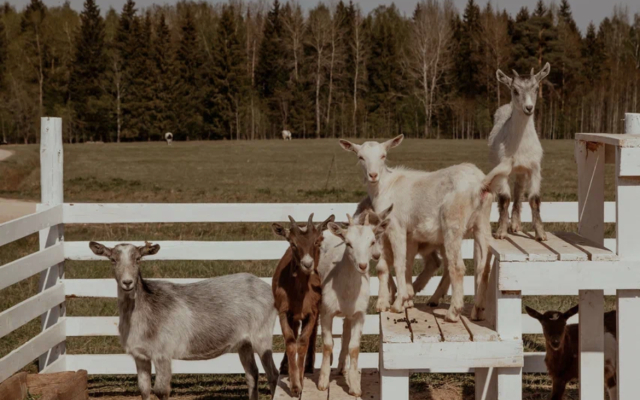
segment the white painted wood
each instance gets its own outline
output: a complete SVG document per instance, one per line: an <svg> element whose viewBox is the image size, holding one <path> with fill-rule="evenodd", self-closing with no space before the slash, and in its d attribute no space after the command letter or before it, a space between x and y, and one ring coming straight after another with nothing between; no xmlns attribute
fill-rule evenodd
<svg viewBox="0 0 640 400"><path fill-rule="evenodd" d="M617 218L616 228L617 248L616 254L622 259L640 259L640 246L638 243L638 233L640 225L640 209L639 205L640 193L640 179L636 178L625 178L617 176L616 180ZM616 164L620 162L619 156Z"/></svg>
<svg viewBox="0 0 640 400"><path fill-rule="evenodd" d="M409 380L410 374L409 370L388 370L381 366L380 369L380 400L409 400Z"/></svg>
<svg viewBox="0 0 640 400"><path fill-rule="evenodd" d="M578 179L579 217L578 230L581 235L600 245L603 245L604 235L604 181L605 147L603 143L576 141L575 148L575 157L578 168Z"/></svg>
<svg viewBox="0 0 640 400"><path fill-rule="evenodd" d="M39 372L40 374L51 373L57 373L62 372L69 371L66 367L66 355L62 354L58 359L50 364L44 369Z"/></svg>
<svg viewBox="0 0 640 400"><path fill-rule="evenodd" d="M57 244L53 246L29 255L4 265L0 269L0 290L21 281L46 269L54 265L64 261L63 244Z"/></svg>
<svg viewBox="0 0 640 400"><path fill-rule="evenodd" d="M507 240L511 242L523 252L527 255L528 260L533 261L555 261L560 257L545 245L524 233L507 234Z"/></svg>
<svg viewBox="0 0 640 400"><path fill-rule="evenodd" d="M320 221L333 213L338 221L345 222L346 212L351 214L358 208L356 203L262 203L244 204L222 203L203 204L199 203L180 203L176 204L164 203L120 203L66 203L64 207L64 223L165 223L178 222L182 223L235 222L288 222L288 214L300 221L306 221L310 213L314 212L314 220ZM544 202L541 208L541 216L544 221L574 223L578 222L578 202ZM615 202L606 202L605 207L605 222L615 222ZM531 222L531 212L529 204L523 203L521 216L522 222ZM495 202L491 211L491 221L496 222L500 216Z"/></svg>
<svg viewBox="0 0 640 400"><path fill-rule="evenodd" d="M445 321L445 317L448 310L448 307L441 306L433 310L433 314L436 316L436 320L441 331L445 342L451 343L449 342L470 342L471 337L469 332L462 321L461 319L454 323Z"/></svg>
<svg viewBox="0 0 640 400"><path fill-rule="evenodd" d="M64 288L62 282L34 296L27 299L0 313L0 338L15 330L50 309L65 301Z"/></svg>
<svg viewBox="0 0 640 400"><path fill-rule="evenodd" d="M618 176L623 177L636 177L640 176L640 148L620 148L620 164L618 174Z"/></svg>
<svg viewBox="0 0 640 400"><path fill-rule="evenodd" d="M497 389L498 393L497 398L499 400L522 400L522 368L497 368Z"/></svg>
<svg viewBox="0 0 640 400"><path fill-rule="evenodd" d="M636 134L619 134L597 133L577 133L575 139L578 141L582 141L602 143L619 147L626 147L635 148L640 147L640 135Z"/></svg>
<svg viewBox="0 0 640 400"><path fill-rule="evenodd" d="M589 258L587 253L561 239L553 233L550 232L546 232L547 236L547 241L541 243L550 249L555 253L558 254L558 259L562 261L585 261ZM535 232L528 232L527 235L532 238L535 238ZM615 246L615 240L610 240L609 244Z"/></svg>
<svg viewBox="0 0 640 400"><path fill-rule="evenodd" d="M131 356L124 354L103 355L99 354L67 354L61 357L66 364L66 370L86 369L90 375L129 375L136 374L135 365ZM173 373L214 374L218 373L231 374L240 374L245 373L236 354L227 354L212 360L200 361L181 361L178 365L179 369ZM544 362L545 352L524 353L524 373L547 373ZM447 368L415 369L411 372L420 373L474 373L474 368L463 367L461 368ZM360 353L359 366L363 368L378 368L378 353ZM281 361L284 353L275 353L274 360L277 366ZM316 367L319 367L322 358L320 352L316 356ZM258 359L257 364L262 374L264 372ZM51 373L60 371L47 371Z"/></svg>
<svg viewBox="0 0 640 400"><path fill-rule="evenodd" d="M408 317L410 321L417 321L411 323L413 334L413 342L439 342L443 339L435 317L433 313L428 311L432 309L425 305L421 304L407 310Z"/></svg>
<svg viewBox="0 0 640 400"><path fill-rule="evenodd" d="M63 161L62 118L41 118L40 164L41 174L41 204L38 205L37 210L53 207L60 209L63 203ZM57 225L49 225L47 229L40 230L39 237L40 251L64 241L64 224ZM39 290L43 291L58 284L64 276L64 261L40 272ZM42 331L57 323L59 319L65 315L65 306L63 302L42 315L41 319ZM52 348L48 349L46 353L41 355L39 361L39 370L43 370L49 364L55 361L59 356L65 352L65 343L63 342Z"/></svg>
<svg viewBox="0 0 640 400"><path fill-rule="evenodd" d="M640 134L640 113L625 113L625 134Z"/></svg>
<svg viewBox="0 0 640 400"><path fill-rule="evenodd" d="M546 262L533 262L521 263L513 262L501 263L499 277L499 290L521 290L523 295L577 295L579 290L587 288L604 290L607 296L618 289L634 289L640 287L640 274L638 270L638 263L629 260L619 261L558 261L550 263Z"/></svg>
<svg viewBox="0 0 640 400"><path fill-rule="evenodd" d="M504 340L498 341L477 343L469 341L463 342L415 343L410 344L400 343L383 343L382 358L386 369L412 369L436 368L440 369L453 368L520 367L524 366L523 351L523 345L521 340Z"/></svg>
<svg viewBox="0 0 640 400"><path fill-rule="evenodd" d="M63 318L52 326L13 351L0 360L0 383L18 371L48 350L65 340L65 326Z"/></svg>
<svg viewBox="0 0 640 400"><path fill-rule="evenodd" d="M114 279L65 279L66 295L80 297L98 297L117 298L117 287ZM417 296L429 296L434 293L442 277L433 277L429 283ZM182 284L191 283L200 281L205 278L169 278L161 280ZM370 296L377 296L379 287L379 282L377 277L370 277ZM468 275L464 280L464 287L465 293L473 293L474 290L473 277ZM271 277L260 278L271 286Z"/></svg>
<svg viewBox="0 0 640 400"><path fill-rule="evenodd" d="M55 206L11 221L0 224L0 246L4 245L27 236L54 225L62 223L63 218L61 206Z"/></svg>
<svg viewBox="0 0 640 400"><path fill-rule="evenodd" d="M475 368L475 377L474 381L475 385L475 400L495 400L497 397L497 368L490 367L492 368Z"/></svg>
<svg viewBox="0 0 640 400"><path fill-rule="evenodd" d="M602 375L602 371L604 371L604 323L603 319L604 309L604 295L602 290L581 290L579 296L579 308L581 316L581 320L579 326L579 340L580 362L579 368L580 388L580 400L602 400L604 392L604 381Z"/></svg>
<svg viewBox="0 0 640 400"><path fill-rule="evenodd" d="M640 327L640 321L638 317L640 314L640 290L619 290L617 296L617 342L618 346L617 371L618 400L625 400L637 399L640 392L640 379L638 379L638 371L640 371Z"/></svg>
<svg viewBox="0 0 640 400"><path fill-rule="evenodd" d="M507 240L501 240L493 239L490 243L490 251L498 260L503 261L528 261L528 255L518 248L511 242Z"/></svg>
<svg viewBox="0 0 640 400"><path fill-rule="evenodd" d="M502 343L512 341L522 346L522 325L521 316L522 304L521 297L522 293L518 291L504 292L499 286L499 278L496 299L496 320L495 322L496 330L500 336ZM511 367L501 368L497 368L497 400L518 400L522 398L522 364ZM502 267L503 263L499 261L499 265L496 269L500 278L502 274ZM489 342L480 344L482 347L494 342ZM545 264L556 264L554 263L549 263L541 262Z"/></svg>
<svg viewBox="0 0 640 400"><path fill-rule="evenodd" d="M555 232L556 235L563 240L588 254L589 260L593 261L614 260L618 259L617 255L602 245L595 242L585 237L579 235L573 232Z"/></svg>
<svg viewBox="0 0 640 400"><path fill-rule="evenodd" d="M280 260L288 244L284 241L272 240L266 241L238 241L234 242L220 241L154 241L161 246L161 250L158 254L148 257L148 260ZM90 252L88 245L89 241L65 241L65 258L71 260L106 260ZM464 259L473 259L473 239L467 239L463 241L462 252ZM605 239L605 246L615 251L616 239ZM520 251L513 257L517 260L524 261L526 255ZM113 246L122 242L106 241L97 240L108 246ZM136 245L143 245L145 242L135 241L129 242ZM568 260L580 258L568 256ZM574 252L581 252L574 248Z"/></svg>

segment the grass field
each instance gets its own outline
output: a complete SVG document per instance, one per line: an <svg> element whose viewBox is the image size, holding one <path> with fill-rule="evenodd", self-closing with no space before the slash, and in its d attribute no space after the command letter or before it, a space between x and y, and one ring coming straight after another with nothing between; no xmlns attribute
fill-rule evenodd
<svg viewBox="0 0 640 400"><path fill-rule="evenodd" d="M142 143L65 145L64 193L65 202L231 202L237 203L266 202L358 202L365 194L355 157L343 151L334 140L310 140L306 141L208 142L179 142L170 147L162 143ZM70 225L65 228L65 240L275 240L267 224L131 224L127 225ZM445 141L408 140L389 154L390 164L432 170L463 162L473 162L486 172L490 169L485 141ZM577 201L577 180L572 141L543 142L544 151L542 201ZM16 155L0 163L0 197L39 200L39 151L37 146L10 146ZM260 276L271 276L276 262L181 262L159 261L143 265L143 274L147 277L209 277L244 271ZM175 376L173 382L174 393L181 399L234 399L246 397L244 378L240 376ZM412 377L412 398L417 399L473 399L473 375L429 375L417 374ZM92 377L90 383L92 396L108 399L134 397L138 394L134 377ZM115 337L70 338L67 344L68 353L121 353L122 349ZM103 299L67 299L67 315L117 315L116 301ZM109 262L74 262L65 263L66 277L71 278L111 278ZM37 290L37 278L33 277L0 292L0 312L35 294ZM38 249L37 237L34 235L0 248L0 265L24 256ZM37 334L40 320L35 320L0 340L0 357ZM530 400L548 398L551 382L543 375L526 375L525 380L525 398ZM570 297L527 297L523 303L542 309L567 308L577 300ZM527 350L545 351L540 337L530 336L524 338ZM362 351L377 351L376 337L365 337ZM608 201L614 198L612 172L606 182ZM572 224L549 224L548 229L576 230ZM567 399L578 398L575 384L569 391ZM277 351L282 351L282 342L276 338L274 345ZM261 394L267 398L268 389L262 381ZM611 236L614 230L609 226L606 233ZM612 308L612 301L608 298L607 307ZM33 363L27 369L36 371Z"/></svg>

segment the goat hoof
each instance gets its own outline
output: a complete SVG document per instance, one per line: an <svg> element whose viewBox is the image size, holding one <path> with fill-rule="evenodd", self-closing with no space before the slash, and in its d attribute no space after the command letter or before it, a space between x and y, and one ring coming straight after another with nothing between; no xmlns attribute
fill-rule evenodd
<svg viewBox="0 0 640 400"><path fill-rule="evenodd" d="M475 321L481 321L485 320L484 310L483 308L479 308L476 306L474 306L471 313L471 319Z"/></svg>
<svg viewBox="0 0 640 400"><path fill-rule="evenodd" d="M293 397L297 397L296 398L300 396L302 390L301 388L296 386L292 386L291 389L291 393Z"/></svg>
<svg viewBox="0 0 640 400"><path fill-rule="evenodd" d="M541 233L543 234L536 234L536 240L539 241L547 241L547 237L546 233Z"/></svg>
<svg viewBox="0 0 640 400"><path fill-rule="evenodd" d="M414 301L412 300L408 300L406 303L406 307L409 308L413 308L414 306Z"/></svg>
<svg viewBox="0 0 640 400"><path fill-rule="evenodd" d="M521 227L518 225L513 225L509 228L508 232L512 234L517 234L515 233L521 232Z"/></svg>
<svg viewBox="0 0 640 400"><path fill-rule="evenodd" d="M389 300L378 298L378 300L376 304L376 308L377 312L384 312L389 310L390 308L390 304Z"/></svg>
<svg viewBox="0 0 640 400"><path fill-rule="evenodd" d="M328 389L329 383L329 376L323 373L320 377L318 383L318 390L322 391L326 391Z"/></svg>
<svg viewBox="0 0 640 400"><path fill-rule="evenodd" d="M459 321L459 313L457 313L451 310L449 310L446 315L445 317L445 321L447 322L456 323Z"/></svg>
<svg viewBox="0 0 640 400"><path fill-rule="evenodd" d="M405 307L401 304L399 305L395 303L391 306L391 312L397 313L401 313L404 312Z"/></svg>

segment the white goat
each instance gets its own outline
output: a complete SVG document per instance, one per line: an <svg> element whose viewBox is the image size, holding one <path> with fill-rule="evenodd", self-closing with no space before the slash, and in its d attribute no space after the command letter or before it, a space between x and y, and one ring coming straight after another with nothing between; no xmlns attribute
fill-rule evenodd
<svg viewBox="0 0 640 400"><path fill-rule="evenodd" d="M331 234L325 233L322 245L318 272L322 281L322 299L320 315L323 343L323 358L318 387L322 391L328 389L333 347L332 326L334 317L344 317L343 330L343 339L338 368L341 373L346 373L347 349L350 358L349 369L346 375L350 395L361 396L362 392L358 362L360 342L369 300L369 261L379 255L376 239L382 235L390 221L384 218L391 213L391 207L382 214L382 220L374 226L369 223L370 214L366 214L363 224L357 224L348 214L349 225L346 230L331 221L328 226Z"/></svg>
<svg viewBox="0 0 640 400"><path fill-rule="evenodd" d="M277 384L278 372L272 357L272 335L277 313L270 285L250 274L235 274L182 285L159 281L142 279L139 264L142 257L155 254L160 250L159 245L137 247L130 244L120 244L111 249L97 242L90 242L89 246L95 254L108 258L112 262L118 289L119 327L120 339L126 353L131 354L135 360L138 376L138 384L143 400L149 400L151 391L151 362L155 367L157 373L153 392L161 400L169 399L171 376L171 360L202 360L215 358L226 353L237 352L244 368L251 400L258 400L258 387L259 371L255 362L254 353L259 355L273 395Z"/></svg>
<svg viewBox="0 0 640 400"><path fill-rule="evenodd" d="M541 163L543 152L535 127L534 111L540 83L549 73L551 64L547 63L538 74L534 74L533 68L529 77L521 77L514 71L514 79L510 78L498 69L496 73L498 81L510 87L512 97L511 102L500 107L496 112L494 118L494 126L489 137L490 157L495 166L509 159L513 165L513 174L515 174L514 197L510 227L508 209L511 197L508 178L501 179L499 184L498 199L500 216L498 229L495 236L499 239L503 239L508 231L518 233L521 229L521 199L523 191L527 193L532 213L532 220L537 240L542 241L547 239L540 216Z"/></svg>
<svg viewBox="0 0 640 400"><path fill-rule="evenodd" d="M465 269L461 250L463 237L469 232L473 234L475 241L474 252L477 288L472 318L478 320L484 319L484 305L490 266L485 268L491 230L489 220L494 180L498 177L507 177L511 170L511 164L504 163L493 169L487 176L473 164L461 164L433 172L415 171L402 168L388 168L385 163L387 151L401 143L405 136L401 135L383 143L369 141L359 145L343 140L339 141L342 147L357 154L364 172L368 194L376 211L385 209L393 203L394 207L390 217L391 223L386 234L388 238L392 255L387 250L388 246L384 245L384 255L388 264L392 264L396 271L398 294L391 308L394 312L401 312L410 298L406 278L409 274L405 271L412 268L418 246L407 247L408 243L424 243L436 247L441 246L444 264L448 271L452 287L452 301L446 316L446 321L457 322L463 307L463 281Z"/></svg>
<svg viewBox="0 0 640 400"><path fill-rule="evenodd" d="M282 132L282 136L283 140L287 141L288 140L292 140L292 133L288 130L283 130Z"/></svg>
<svg viewBox="0 0 640 400"><path fill-rule="evenodd" d="M171 132L167 132L165 135L165 139L168 145L171 145L173 138L173 134Z"/></svg>

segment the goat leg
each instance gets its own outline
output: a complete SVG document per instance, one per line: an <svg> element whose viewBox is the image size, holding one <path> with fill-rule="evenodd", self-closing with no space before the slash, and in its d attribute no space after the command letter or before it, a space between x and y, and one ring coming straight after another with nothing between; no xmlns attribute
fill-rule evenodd
<svg viewBox="0 0 640 400"><path fill-rule="evenodd" d="M157 396L159 400L168 400L170 395L171 389L170 385L172 376L171 369L171 359L167 359L163 358L163 359L154 360L154 364L156 369L156 378L154 388L153 390L155 395Z"/></svg>
<svg viewBox="0 0 640 400"><path fill-rule="evenodd" d="M313 324L313 328L311 332L309 340L309 344L307 348L307 352L305 360L305 368L304 372L307 374L313 374L315 369L315 357L316 353L315 350L319 319L318 315L316 314L315 322L314 320Z"/></svg>
<svg viewBox="0 0 640 400"><path fill-rule="evenodd" d="M291 392L294 397L298 397L301 392L300 380L301 378L298 371L297 360L297 340L296 336L297 326L295 331L292 329L287 313L284 312L279 315L282 332L285 341L286 351L285 359L288 361L287 366L287 372L290 378Z"/></svg>
<svg viewBox="0 0 640 400"><path fill-rule="evenodd" d="M541 220L540 211L540 206L541 200L539 195L534 195L529 200L532 213L532 220L536 237L536 240L541 241L546 241L547 237Z"/></svg>
<svg viewBox="0 0 640 400"><path fill-rule="evenodd" d="M137 370L138 386L141 393L141 400L150 400L151 388L151 361L138 358L134 358Z"/></svg>
<svg viewBox="0 0 640 400"><path fill-rule="evenodd" d="M563 380L559 379L554 379L553 381L552 388L552 392L550 400L562 400L563 398L566 387L567 382Z"/></svg>
<svg viewBox="0 0 640 400"><path fill-rule="evenodd" d="M333 315L326 313L321 314L321 323L323 347L323 355L320 376L318 382L318 389L323 391L328 389L330 375L333 350L333 337L332 333Z"/></svg>
<svg viewBox="0 0 640 400"><path fill-rule="evenodd" d="M239 348L238 352L241 363L245 372L245 376L248 388L249 398L251 400L259 400L258 387L259 371L255 360L253 348L250 343L246 343Z"/></svg>
<svg viewBox="0 0 640 400"><path fill-rule="evenodd" d="M501 193L498 197L499 216L498 229L495 235L495 239L505 239L508 229L509 219L509 215L508 211L510 200L510 195L508 194Z"/></svg>
<svg viewBox="0 0 640 400"><path fill-rule="evenodd" d="M516 233L521 231L521 214L522 194L523 194L526 177L524 174L518 174L515 179L514 188L513 204L511 216L511 221L509 231L511 233Z"/></svg>

